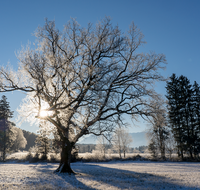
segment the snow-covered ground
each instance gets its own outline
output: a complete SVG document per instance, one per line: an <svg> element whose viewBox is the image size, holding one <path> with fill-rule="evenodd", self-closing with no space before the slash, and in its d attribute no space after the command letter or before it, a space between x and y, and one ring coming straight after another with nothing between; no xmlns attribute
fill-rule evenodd
<svg viewBox="0 0 200 190"><path fill-rule="evenodd" d="M75 175L62 174L52 173L58 166L58 164L46 163L38 163L34 164L24 163L0 163L0 189L31 189L39 190L48 189L84 189L88 190L101 189L111 190L120 189L134 189L138 190L143 189L194 189L200 189L200 163L174 162L127 161L122 162L86 163L72 163L72 168L79 174Z"/></svg>

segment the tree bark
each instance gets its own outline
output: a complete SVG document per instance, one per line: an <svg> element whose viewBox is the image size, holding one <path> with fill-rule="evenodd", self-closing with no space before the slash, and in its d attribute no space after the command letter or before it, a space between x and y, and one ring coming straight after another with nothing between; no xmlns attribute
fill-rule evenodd
<svg viewBox="0 0 200 190"><path fill-rule="evenodd" d="M69 142L68 144L64 142L62 142L62 146L61 159L59 167L57 168L55 172L64 173L75 174L75 173L71 168L71 155L72 147Z"/></svg>

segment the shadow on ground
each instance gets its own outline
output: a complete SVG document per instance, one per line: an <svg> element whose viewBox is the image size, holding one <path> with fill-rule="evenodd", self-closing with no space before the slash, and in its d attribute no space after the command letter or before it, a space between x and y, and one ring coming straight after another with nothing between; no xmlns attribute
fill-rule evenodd
<svg viewBox="0 0 200 190"><path fill-rule="evenodd" d="M72 165L72 169L79 174L77 175L73 175L53 173L50 175L57 176L63 183L63 181L69 184L74 188L81 189L86 189L90 190L97 189L111 189L109 190L118 189L174 189L193 189L200 190L200 188L198 188L189 183L188 185L182 184L181 180L177 180L171 179L167 177L155 175L153 174L130 171L114 168L110 168L100 165L84 163L76 163ZM38 171L49 172L47 168L43 165L44 166L38 167Z"/></svg>
<svg viewBox="0 0 200 190"><path fill-rule="evenodd" d="M23 189L34 189L41 190L46 189L50 190L59 189L68 189L73 190L82 189L87 190L104 189L108 190L123 189L123 190L127 189L131 190L132 189L140 190L141 189L185 189L193 189L200 190L200 188L196 187L192 184L187 184L180 180L176 179L170 178L166 176L141 172L130 171L122 169L116 168L110 168L108 163L104 164L90 163L73 163L72 166L73 170L79 174L74 175L54 173L54 171L58 166L58 164L41 163L29 164L15 164L11 163L11 166L9 163L6 167L14 168L15 166L19 176L21 174L20 180L23 182L18 185L7 186L10 184L5 184L5 186L0 185L0 189L15 189L23 187ZM3 174L4 173L0 173L0 180ZM20 167L25 169L21 170L20 171ZM24 170L29 170L27 172ZM1 165L0 168L1 171ZM24 174L21 173L24 172Z"/></svg>

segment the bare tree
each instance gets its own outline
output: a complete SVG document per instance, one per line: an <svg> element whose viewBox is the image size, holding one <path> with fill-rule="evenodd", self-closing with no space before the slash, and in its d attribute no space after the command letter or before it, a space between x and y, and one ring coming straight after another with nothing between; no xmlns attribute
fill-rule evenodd
<svg viewBox="0 0 200 190"><path fill-rule="evenodd" d="M101 156L102 154L104 159L105 158L106 150L106 148L108 144L108 142L104 136L99 136L97 140L97 145L96 143L95 150L99 152L100 152Z"/></svg>
<svg viewBox="0 0 200 190"><path fill-rule="evenodd" d="M28 99L29 103L34 104L35 109L31 109L32 113L35 110L38 119L43 119L54 125L62 142L62 149L60 166L56 171L73 173L70 164L72 148L82 135L90 134L100 135L112 132L116 125L114 123L120 119L123 114L128 114L132 116L140 115L143 117L151 115L151 103L149 99L155 98L157 95L153 87L154 82L164 80L163 76L158 72L166 61L164 54L146 53L139 53L138 47L144 43L142 33L133 23L127 33L122 33L117 26L113 27L109 18L105 18L97 23L94 27L90 22L86 28L82 27L73 19L65 26L63 32L56 29L54 21L46 21L44 27L39 27L34 35L37 37L37 45L34 50L29 46L20 52L18 58L20 61L18 71L14 71L9 67L0 67L0 92L6 92L16 90L25 91L28 95ZM43 114L45 111L50 113ZM27 106L25 112L27 113Z"/></svg>
<svg viewBox="0 0 200 190"><path fill-rule="evenodd" d="M126 130L122 128L118 128L115 133L113 137L113 141L114 149L116 149L118 151L120 158L122 158L121 153L122 151L124 155L124 159L125 157L125 155L128 150L130 143L133 141L131 136L130 135L127 131L128 130Z"/></svg>
<svg viewBox="0 0 200 190"><path fill-rule="evenodd" d="M112 142L114 150L118 151L120 159L123 157L121 155L122 149L121 134L119 130L116 130L115 134L113 136Z"/></svg>
<svg viewBox="0 0 200 190"><path fill-rule="evenodd" d="M49 126L45 124L47 123L45 122L41 122L39 126L40 128L38 132L39 133L38 137L37 137L35 142L36 144L36 148L38 149L38 153L42 153L42 159L45 160L47 159L47 156L50 151L50 141L49 136L50 138L50 132L51 132L47 127Z"/></svg>
<svg viewBox="0 0 200 190"><path fill-rule="evenodd" d="M172 132L170 130L169 133L168 137L166 141L166 150L169 154L170 159L171 159L172 153L175 151L176 147L176 143Z"/></svg>
<svg viewBox="0 0 200 190"><path fill-rule="evenodd" d="M149 149L153 154L155 157L156 148L161 154L161 158L164 159L165 159L166 143L167 138L168 140L168 129L166 112L164 100L160 99L158 99L157 103L156 101L154 107L155 111L153 115L152 120L148 120L150 121L150 125L151 127L148 133L149 139L150 137L150 142Z"/></svg>
<svg viewBox="0 0 200 190"><path fill-rule="evenodd" d="M125 159L125 155L129 148L129 147L133 140L131 136L126 130L122 129L121 128L121 133L122 133L121 137L122 143L122 149L124 156Z"/></svg>

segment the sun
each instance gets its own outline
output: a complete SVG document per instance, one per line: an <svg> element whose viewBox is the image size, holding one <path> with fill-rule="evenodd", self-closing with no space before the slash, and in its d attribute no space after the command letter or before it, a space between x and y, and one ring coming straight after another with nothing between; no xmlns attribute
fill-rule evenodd
<svg viewBox="0 0 200 190"><path fill-rule="evenodd" d="M49 115L48 111L42 110L41 110L39 115L41 116L39 117L47 117Z"/></svg>
<svg viewBox="0 0 200 190"><path fill-rule="evenodd" d="M40 105L38 112L39 110L38 115L38 117L43 118L48 117L53 115L54 113L50 108L48 104L46 102L42 102L41 107Z"/></svg>

